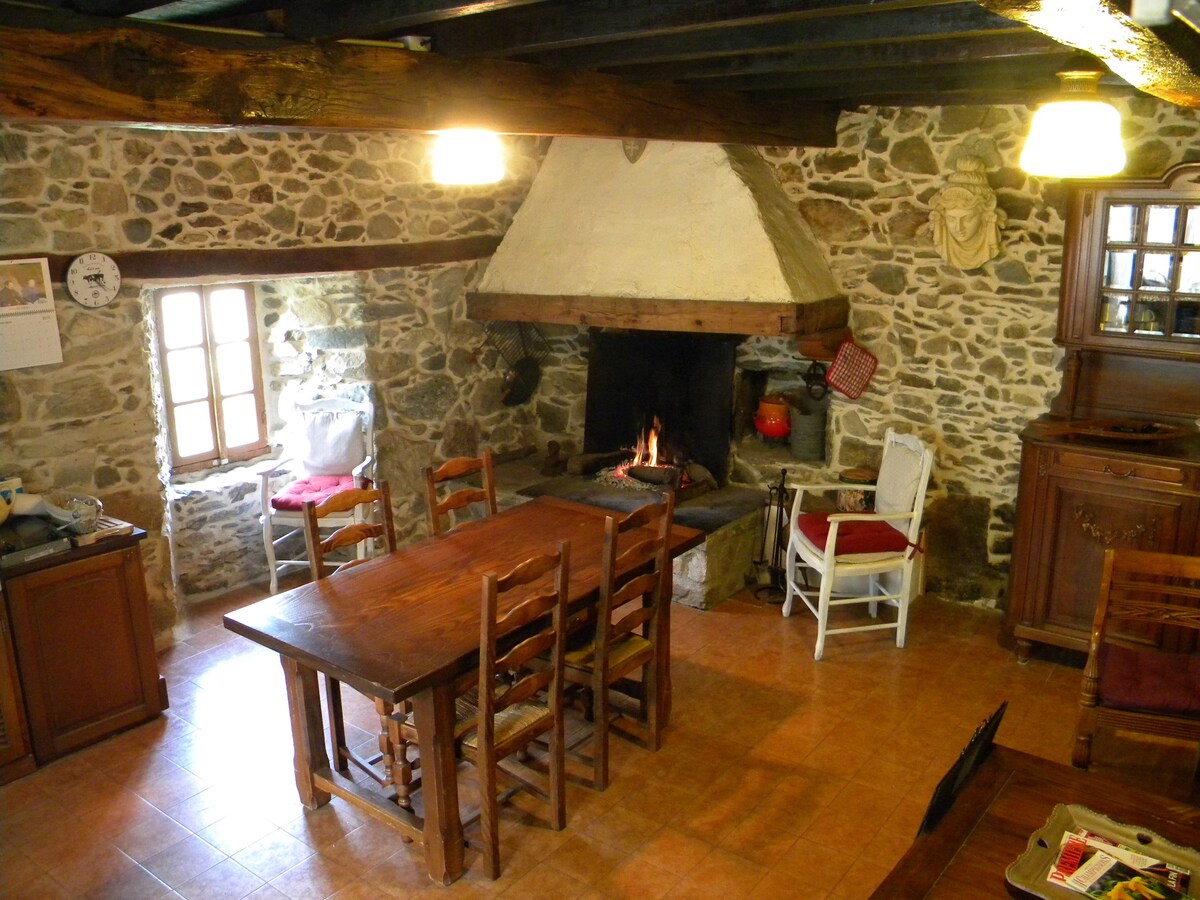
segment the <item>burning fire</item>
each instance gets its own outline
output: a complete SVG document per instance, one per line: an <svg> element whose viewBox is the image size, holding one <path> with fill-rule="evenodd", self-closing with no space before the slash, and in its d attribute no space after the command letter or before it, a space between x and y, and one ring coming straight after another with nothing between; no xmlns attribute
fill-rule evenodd
<svg viewBox="0 0 1200 900"><path fill-rule="evenodd" d="M628 477L627 470L633 466L647 466L656 467L669 465L665 459L660 461L658 444L662 425L658 418L654 417L652 426L648 431L643 431L638 437L636 445L633 449L634 455L632 459L617 466L612 474L619 477Z"/></svg>

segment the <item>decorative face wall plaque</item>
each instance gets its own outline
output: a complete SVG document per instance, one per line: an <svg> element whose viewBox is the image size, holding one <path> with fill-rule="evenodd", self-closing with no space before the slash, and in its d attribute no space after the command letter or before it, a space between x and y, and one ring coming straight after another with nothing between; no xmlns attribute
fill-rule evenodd
<svg viewBox="0 0 1200 900"><path fill-rule="evenodd" d="M932 198L930 218L933 240L944 260L961 269L974 269L998 255L1000 250L1000 228L1006 220L1005 212L997 209L996 195L988 184L983 160L973 156L963 156L957 160L955 172L948 177L946 186Z"/></svg>

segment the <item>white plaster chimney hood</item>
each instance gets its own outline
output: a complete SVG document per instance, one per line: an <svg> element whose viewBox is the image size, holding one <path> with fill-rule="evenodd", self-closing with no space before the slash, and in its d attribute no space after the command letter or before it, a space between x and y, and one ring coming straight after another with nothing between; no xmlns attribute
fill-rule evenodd
<svg viewBox="0 0 1200 900"><path fill-rule="evenodd" d="M524 201L475 290L468 293L468 315L474 319L522 321L658 330L787 335L843 334L849 312L817 241L765 161L754 148L698 143L650 142L636 162L630 163L619 140L556 138Z"/></svg>

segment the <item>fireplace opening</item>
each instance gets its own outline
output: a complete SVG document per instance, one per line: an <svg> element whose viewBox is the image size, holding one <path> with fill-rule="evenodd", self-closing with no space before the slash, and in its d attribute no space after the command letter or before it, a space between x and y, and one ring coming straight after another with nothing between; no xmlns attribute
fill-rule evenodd
<svg viewBox="0 0 1200 900"><path fill-rule="evenodd" d="M636 447L655 428L659 458L677 464L694 462L704 466L721 486L727 482L732 428L735 355L740 336L648 331L591 331L584 432L584 452L603 453Z"/></svg>

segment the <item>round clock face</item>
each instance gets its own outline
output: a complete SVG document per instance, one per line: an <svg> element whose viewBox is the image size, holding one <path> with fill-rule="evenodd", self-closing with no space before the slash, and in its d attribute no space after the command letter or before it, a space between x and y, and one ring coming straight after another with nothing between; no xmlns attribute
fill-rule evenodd
<svg viewBox="0 0 1200 900"><path fill-rule="evenodd" d="M71 297L82 305L91 308L97 308L109 304L116 296L120 287L120 273L117 265L113 259L103 253L89 252L74 259L68 268L66 278L66 287Z"/></svg>

